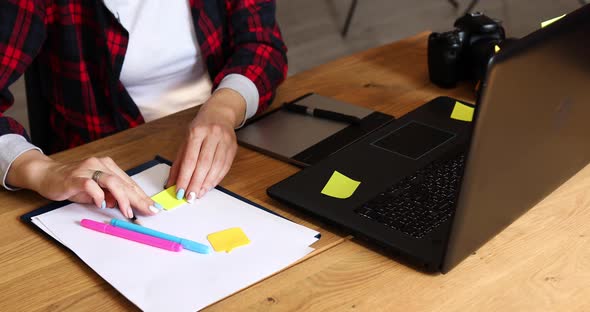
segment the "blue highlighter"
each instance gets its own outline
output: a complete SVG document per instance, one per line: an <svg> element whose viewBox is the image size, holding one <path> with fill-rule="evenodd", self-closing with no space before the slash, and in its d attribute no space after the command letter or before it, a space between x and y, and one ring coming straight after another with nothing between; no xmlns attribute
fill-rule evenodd
<svg viewBox="0 0 590 312"><path fill-rule="evenodd" d="M171 235L164 233L145 227L118 219L113 218L110 222L111 225L114 226L141 233L155 237L175 242L181 244L184 249L190 250L199 253L203 254L207 254L211 253L211 249L209 246L196 242Z"/></svg>

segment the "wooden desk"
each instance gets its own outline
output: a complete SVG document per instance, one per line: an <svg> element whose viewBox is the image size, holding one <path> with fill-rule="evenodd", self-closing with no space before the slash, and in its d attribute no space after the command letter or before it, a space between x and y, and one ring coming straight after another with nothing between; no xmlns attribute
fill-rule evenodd
<svg viewBox="0 0 590 312"><path fill-rule="evenodd" d="M233 167L222 185L291 219L323 232L322 239L314 245L316 251L299 263L206 309L212 311L272 310L277 311L416 311L451 310L590 311L590 194L590 167L586 168L447 275L428 275L413 270L383 256L335 229L271 200L265 193L267 187L296 172L297 168L249 150L240 147ZM0 192L0 311L59 311L66 310L117 311L137 309L73 255L38 234L18 220L19 216L47 203L44 199L26 190L18 193ZM411 110L438 95L447 95L468 101L473 101L471 86L464 85L452 90L441 90L428 82L426 64L426 33L405 40L357 54L291 77L280 89L275 105L311 91L399 116ZM55 155L59 160L73 160L91 156L111 156L121 166L126 169L152 159L157 153L172 160L187 123L197 112L192 109L75 149Z"/></svg>

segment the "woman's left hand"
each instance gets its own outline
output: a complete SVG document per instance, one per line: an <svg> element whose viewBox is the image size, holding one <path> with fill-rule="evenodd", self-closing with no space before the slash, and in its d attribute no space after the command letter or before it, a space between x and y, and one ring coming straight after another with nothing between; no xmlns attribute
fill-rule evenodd
<svg viewBox="0 0 590 312"><path fill-rule="evenodd" d="M186 137L179 150L170 172L166 187L176 184L177 196L178 200L186 196L187 201L192 202L197 198L201 198L204 194L220 183L230 168L237 150L237 143L234 129L242 123L246 109L246 102L240 94L230 89L218 89L200 109L198 114L189 126Z"/></svg>

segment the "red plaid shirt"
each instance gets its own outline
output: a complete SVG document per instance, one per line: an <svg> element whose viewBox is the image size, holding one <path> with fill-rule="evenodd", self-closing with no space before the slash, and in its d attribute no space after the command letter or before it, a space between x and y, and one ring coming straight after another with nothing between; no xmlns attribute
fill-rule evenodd
<svg viewBox="0 0 590 312"><path fill-rule="evenodd" d="M128 33L100 0L0 0L0 135L15 133L27 136L22 126L14 120L1 114L13 104L13 98L7 88L21 76L34 60L38 65L41 83L39 93L48 106L49 135L51 139L45 152L52 153L86 143L138 125L144 122L139 110L119 80L128 41ZM260 97L258 112L265 109L273 99L276 88L287 74L286 50L275 17L275 0L190 0L193 21L202 56L206 63L215 88L225 76L234 73L246 76L257 86ZM29 114L35 114L35 107L29 107Z"/></svg>

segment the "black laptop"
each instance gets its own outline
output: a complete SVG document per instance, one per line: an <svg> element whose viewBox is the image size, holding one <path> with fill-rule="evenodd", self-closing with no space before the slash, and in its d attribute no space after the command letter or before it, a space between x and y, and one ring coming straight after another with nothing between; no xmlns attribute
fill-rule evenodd
<svg viewBox="0 0 590 312"><path fill-rule="evenodd" d="M450 118L457 101L445 97L437 98L321 161L270 187L267 191L270 196L344 228L424 270L447 272L523 214L590 162L590 6L586 5L549 26L539 30L500 51L490 62L487 76L478 100L473 122ZM320 193L335 170L361 183L353 194L344 200Z"/></svg>

